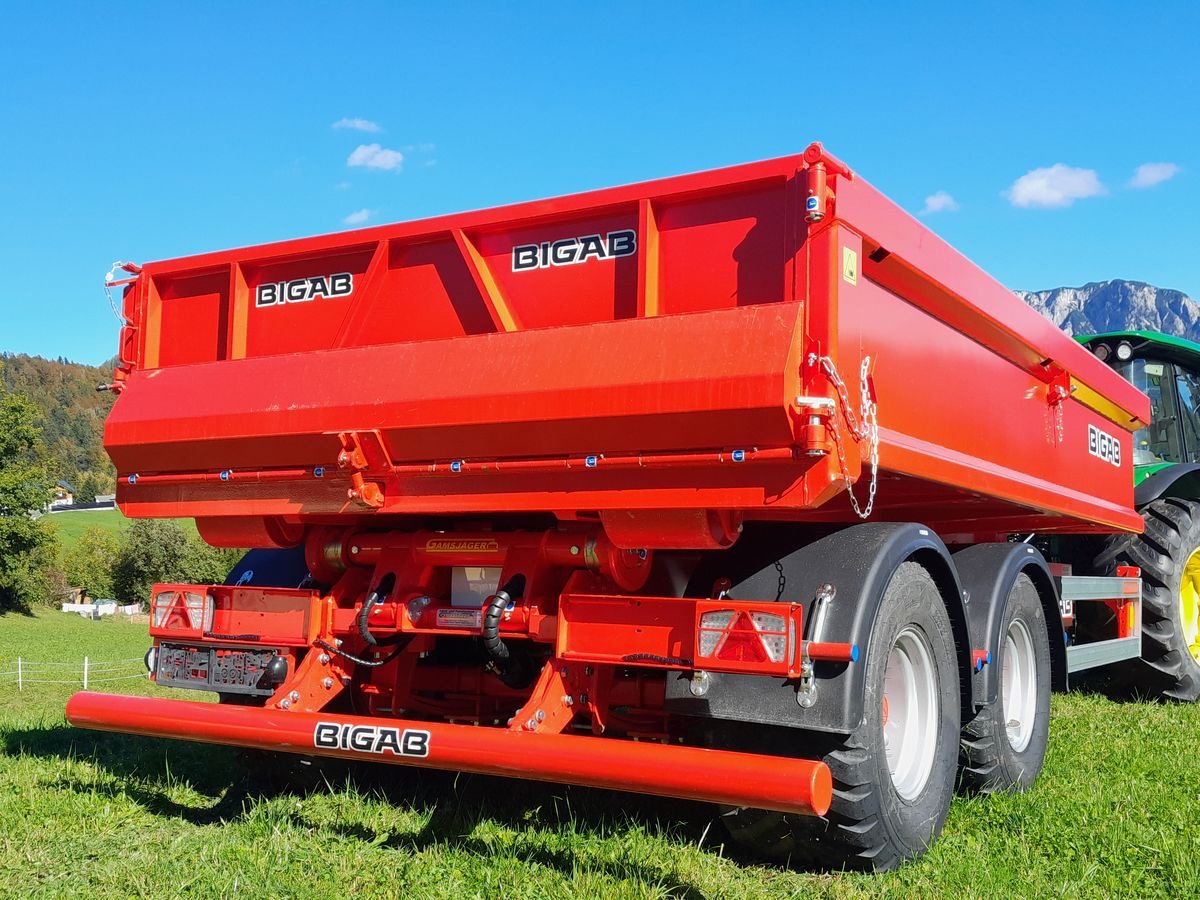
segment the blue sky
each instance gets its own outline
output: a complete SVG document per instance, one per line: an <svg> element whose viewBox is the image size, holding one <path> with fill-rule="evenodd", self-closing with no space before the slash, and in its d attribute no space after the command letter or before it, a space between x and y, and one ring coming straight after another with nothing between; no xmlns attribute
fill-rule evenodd
<svg viewBox="0 0 1200 900"><path fill-rule="evenodd" d="M450 3L316 5L296 3L42 5L4 3L7 39L0 60L0 103L6 126L0 145L0 349L98 363L115 351L116 325L101 292L101 277L114 259L148 260L348 228L347 220L373 224L577 191L798 152L815 138L914 214L933 206L922 220L1010 287L1034 290L1118 277L1142 280L1200 297L1200 86L1198 5L1181 3L675 4L575 3L473 6Z"/></svg>

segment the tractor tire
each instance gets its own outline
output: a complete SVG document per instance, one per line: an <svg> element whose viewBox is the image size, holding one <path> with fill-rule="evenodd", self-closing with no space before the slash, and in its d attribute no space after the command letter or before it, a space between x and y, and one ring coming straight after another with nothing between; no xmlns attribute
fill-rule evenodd
<svg viewBox="0 0 1200 900"><path fill-rule="evenodd" d="M1124 666L1129 687L1163 699L1192 702L1200 698L1200 502L1175 498L1154 500L1142 509L1145 531L1140 535L1128 534L1112 537L1094 563L1097 573L1111 573L1118 565L1140 566L1143 584L1142 605L1142 658Z"/></svg>
<svg viewBox="0 0 1200 900"><path fill-rule="evenodd" d="M1026 790L1032 785L1042 770L1048 743L1051 693L1051 663L1047 623L1037 590L1028 576L1023 573L1017 577L1006 603L997 663L1000 667L1000 690L995 700L984 707L964 726L960 743L960 784L967 792L984 793Z"/></svg>
<svg viewBox="0 0 1200 900"><path fill-rule="evenodd" d="M826 818L808 818L748 808L727 808L721 817L733 841L759 857L832 869L886 871L922 853L936 838L944 825L955 783L960 722L960 676L951 624L938 588L926 568L912 561L901 564L892 576L881 603L865 656L866 676L863 722L855 732L839 740L822 755L833 776L833 800Z"/></svg>
<svg viewBox="0 0 1200 900"><path fill-rule="evenodd" d="M309 575L304 555L304 547L301 545L293 548L281 549L249 549L230 572L225 581L225 585L246 585L260 587L272 587L293 588L299 586Z"/></svg>

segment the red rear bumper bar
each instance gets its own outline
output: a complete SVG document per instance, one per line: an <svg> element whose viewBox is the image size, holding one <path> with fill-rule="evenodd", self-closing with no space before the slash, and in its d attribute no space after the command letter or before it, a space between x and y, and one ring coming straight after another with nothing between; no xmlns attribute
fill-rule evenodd
<svg viewBox="0 0 1200 900"><path fill-rule="evenodd" d="M77 727L297 753L329 756L558 782L809 815L825 815L831 802L832 784L829 769L823 762L650 743L560 734L531 734L495 728L287 711L83 692L72 695L65 710L68 721Z"/></svg>

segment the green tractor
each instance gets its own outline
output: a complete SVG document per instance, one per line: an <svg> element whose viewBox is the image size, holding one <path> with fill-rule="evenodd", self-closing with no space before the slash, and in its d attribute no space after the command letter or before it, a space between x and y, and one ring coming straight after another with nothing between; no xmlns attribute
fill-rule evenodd
<svg viewBox="0 0 1200 900"><path fill-rule="evenodd" d="M1084 336L1077 339L1151 399L1152 423L1134 434L1135 502L1146 523L1143 535L1119 535L1106 542L1094 564L1096 574L1112 571L1117 565L1139 566L1143 575L1142 659L1131 664L1139 670L1126 672L1133 684L1160 697L1184 701L1200 700L1200 344L1155 332L1131 331Z"/></svg>

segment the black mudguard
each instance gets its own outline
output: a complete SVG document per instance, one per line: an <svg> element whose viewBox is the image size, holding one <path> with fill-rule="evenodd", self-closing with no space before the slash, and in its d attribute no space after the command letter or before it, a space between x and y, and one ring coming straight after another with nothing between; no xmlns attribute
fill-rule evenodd
<svg viewBox="0 0 1200 900"><path fill-rule="evenodd" d="M780 587L779 561L784 581L780 601L802 603L806 622L817 588L829 582L837 591L827 613L822 641L857 643L861 654L855 664L816 662L818 691L816 703L807 710L797 705L795 683L758 676L714 674L705 697L692 697L687 676L668 677L666 710L674 714L768 724L848 734L860 726L864 716L865 654L879 605L893 573L906 560L918 561L928 569L942 592L955 633L963 685L964 709L970 709L970 655L961 590L949 552L936 533L915 523L866 523L835 531L761 525L749 526L733 549L707 556L697 568L688 585L687 596L708 597L717 578L728 578L732 583L729 595L741 599L775 599Z"/></svg>
<svg viewBox="0 0 1200 900"><path fill-rule="evenodd" d="M1200 500L1200 464L1190 463L1184 464L1180 463L1158 471L1141 482L1135 489L1135 504L1140 510L1152 501L1165 497L1176 497L1189 500Z"/></svg>
<svg viewBox="0 0 1200 900"><path fill-rule="evenodd" d="M999 691L1001 632L1008 597L1019 574L1026 573L1036 588L1045 614L1050 641L1052 686L1059 691L1066 688L1066 657L1057 590L1045 559L1037 548L1025 543L990 543L964 547L952 555L963 590L968 627L972 648L989 652L991 662L972 674L973 712L995 700Z"/></svg>

